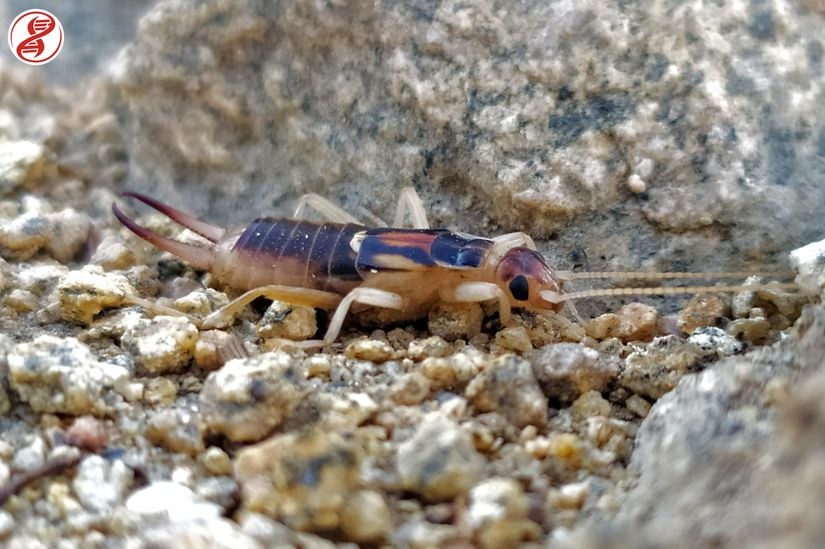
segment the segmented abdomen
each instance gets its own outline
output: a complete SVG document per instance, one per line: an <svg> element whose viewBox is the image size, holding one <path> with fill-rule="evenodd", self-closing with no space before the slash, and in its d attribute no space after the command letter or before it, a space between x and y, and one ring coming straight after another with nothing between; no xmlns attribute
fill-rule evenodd
<svg viewBox="0 0 825 549"><path fill-rule="evenodd" d="M318 223L289 219L259 218L244 229L232 248L229 259L235 263L227 266L228 284L241 288L251 288L272 284L311 288L344 293L362 281L355 267L356 255L349 244L356 233L365 230L363 226L352 224Z"/></svg>

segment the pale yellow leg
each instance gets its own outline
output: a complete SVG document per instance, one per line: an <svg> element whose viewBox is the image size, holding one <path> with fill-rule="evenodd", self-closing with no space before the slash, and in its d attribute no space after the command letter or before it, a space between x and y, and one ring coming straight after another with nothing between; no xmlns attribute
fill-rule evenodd
<svg viewBox="0 0 825 549"><path fill-rule="evenodd" d="M430 227L422 201L413 187L404 187L401 192L397 206L394 221L394 226L398 228L402 226L407 216L409 216L413 229L427 229Z"/></svg>
<svg viewBox="0 0 825 549"><path fill-rule="evenodd" d="M340 207L327 199L315 193L309 193L302 196L298 201L293 217L299 219L305 218L307 208L311 208L320 214L328 220L335 223L344 223L363 224L363 223Z"/></svg>
<svg viewBox="0 0 825 549"><path fill-rule="evenodd" d="M284 345L305 349L322 347L332 344L337 338L351 306L356 303L377 307L393 309L401 309L404 303L402 297L395 293L368 287L358 287L349 292L340 302L330 321L326 334L322 340L291 341L287 340L282 341Z"/></svg>
<svg viewBox="0 0 825 549"><path fill-rule="evenodd" d="M461 302L481 302L493 299L497 299L499 304L499 314L502 325L509 326L512 322L511 305L507 296L503 290L494 283L484 282L462 282L453 289L440 292L440 296L446 301Z"/></svg>
<svg viewBox="0 0 825 549"><path fill-rule="evenodd" d="M341 296L334 293L311 289L276 285L271 285L253 289L243 294L225 306L207 316L202 322L200 328L205 329L211 329L224 327L230 323L236 314L251 302L260 297L287 302L291 304L327 309L335 308L341 301Z"/></svg>

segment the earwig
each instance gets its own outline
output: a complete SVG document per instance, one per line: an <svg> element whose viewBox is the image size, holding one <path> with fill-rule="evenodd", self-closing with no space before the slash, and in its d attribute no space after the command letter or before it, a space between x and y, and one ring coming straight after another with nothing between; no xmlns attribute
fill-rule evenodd
<svg viewBox="0 0 825 549"><path fill-rule="evenodd" d="M394 220L395 228L385 226L369 229L356 218L315 193L302 196L293 218L258 218L246 227L223 228L210 225L145 195L129 191L121 195L137 199L208 240L211 245L201 246L173 240L135 223L113 204L113 213L124 226L149 243L184 260L197 269L210 271L217 280L245 293L197 323L203 329L225 326L245 306L260 297L334 311L323 339L294 342L298 346L307 348L331 345L337 338L347 315L353 307L381 307L409 312L411 317L424 315L436 301L475 302L497 300L501 324L510 325L513 307L544 314L558 313L566 303L586 297L724 292L770 288L787 289L797 288L792 282L762 285L697 286L597 289L566 293L562 290L564 282L587 278L660 279L742 278L753 275L790 275L794 273L636 273L632 272L584 273L552 270L529 236L520 232L489 238L430 228L423 205L413 188L407 187L401 193ZM308 207L328 218L324 223L299 219ZM412 228L399 228L409 216ZM139 299L133 303L147 304Z"/></svg>

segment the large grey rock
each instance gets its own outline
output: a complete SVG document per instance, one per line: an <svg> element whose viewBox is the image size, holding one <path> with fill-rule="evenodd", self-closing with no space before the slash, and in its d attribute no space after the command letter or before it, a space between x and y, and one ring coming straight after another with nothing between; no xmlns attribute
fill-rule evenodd
<svg viewBox="0 0 825 549"><path fill-rule="evenodd" d="M825 308L819 306L807 309L789 342L723 361L697 375L684 377L676 389L657 401L639 430L631 465L640 477L615 518L603 518L581 526L572 543L578 547L587 540L594 546L650 545L661 546L686 546L813 547L825 544L825 533L821 527L821 517L825 510L825 477L821 465L825 450L825 409L821 396L825 386L822 359L825 354Z"/></svg>
<svg viewBox="0 0 825 549"><path fill-rule="evenodd" d="M417 185L436 223L485 233L523 228L539 237L554 236L553 261L569 265L567 254L584 248L596 268L611 264L634 267L644 260L657 267L728 266L758 260L812 238L820 230L810 222L825 204L821 173L825 149L821 16L799 4L749 3L740 9L726 3L661 0L651 3L487 2L321 3L302 0L266 4L250 0L180 0L159 3L140 23L137 39L122 55L117 75L135 183L172 201L227 221L247 222L260 213L286 212L290 197L312 190L343 202L354 212L361 203L387 218L401 185ZM680 232L663 238L660 230Z"/></svg>

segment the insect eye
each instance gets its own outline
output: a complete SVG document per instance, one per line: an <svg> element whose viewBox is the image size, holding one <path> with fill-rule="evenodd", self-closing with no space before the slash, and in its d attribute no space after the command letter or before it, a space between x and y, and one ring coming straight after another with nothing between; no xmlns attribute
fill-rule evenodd
<svg viewBox="0 0 825 549"><path fill-rule="evenodd" d="M514 299L521 301L526 301L529 296L529 285L525 275L518 275L511 280L509 284L509 289Z"/></svg>

